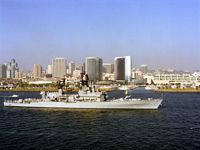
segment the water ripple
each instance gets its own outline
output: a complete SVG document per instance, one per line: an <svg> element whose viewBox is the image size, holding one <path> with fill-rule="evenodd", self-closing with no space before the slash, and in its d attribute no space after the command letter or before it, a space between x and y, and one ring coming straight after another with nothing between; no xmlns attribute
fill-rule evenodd
<svg viewBox="0 0 200 150"><path fill-rule="evenodd" d="M200 94L195 94L167 93L163 96L165 97L162 107L158 110L153 111L145 110L116 110L82 110L48 109L6 108L0 107L0 144L1 142L0 149L61 149L95 149L99 150L106 149L153 149L161 149L165 150L174 149L200 149ZM28 97L38 97L36 93L29 94L25 93L21 95ZM141 93L133 92L136 97L142 95ZM110 98L116 93L111 93ZM143 94L145 98L148 95Z"/></svg>

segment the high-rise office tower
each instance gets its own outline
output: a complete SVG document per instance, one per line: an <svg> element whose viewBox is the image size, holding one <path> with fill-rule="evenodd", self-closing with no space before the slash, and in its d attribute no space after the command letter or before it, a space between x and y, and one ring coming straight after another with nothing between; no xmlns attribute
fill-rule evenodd
<svg viewBox="0 0 200 150"><path fill-rule="evenodd" d="M75 70L75 66L76 68L75 63L71 62L69 64L69 72L68 73L72 75Z"/></svg>
<svg viewBox="0 0 200 150"><path fill-rule="evenodd" d="M110 63L103 63L103 70L104 68L103 72L106 73L112 74L114 71L114 64Z"/></svg>
<svg viewBox="0 0 200 150"><path fill-rule="evenodd" d="M131 81L132 73L131 75L132 63L131 56L124 56L125 60L125 80L129 82Z"/></svg>
<svg viewBox="0 0 200 150"><path fill-rule="evenodd" d="M123 57L115 57L114 62L114 76L115 80L125 80L125 58Z"/></svg>
<svg viewBox="0 0 200 150"><path fill-rule="evenodd" d="M40 78L42 74L42 68L40 64L34 64L33 73L33 77L36 78Z"/></svg>
<svg viewBox="0 0 200 150"><path fill-rule="evenodd" d="M7 76L6 74L7 78L15 78L16 71L17 73L19 70L18 65L15 60L16 59L12 59L10 63L9 61L7 64L7 74L6 72Z"/></svg>
<svg viewBox="0 0 200 150"><path fill-rule="evenodd" d="M103 64L103 60L101 58L95 57L86 57L85 60L85 71L87 75L88 73L89 79L90 80L95 81L102 80Z"/></svg>
<svg viewBox="0 0 200 150"><path fill-rule="evenodd" d="M11 62L8 62L6 65L7 70L6 71L6 78L11 78Z"/></svg>
<svg viewBox="0 0 200 150"><path fill-rule="evenodd" d="M6 78L6 71L7 69L5 64L0 64L0 78Z"/></svg>
<svg viewBox="0 0 200 150"><path fill-rule="evenodd" d="M114 70L115 80L125 80L129 82L130 82L131 78L131 73L132 63L131 56L125 56L121 57L115 57L114 62Z"/></svg>
<svg viewBox="0 0 200 150"><path fill-rule="evenodd" d="M58 78L63 78L66 74L66 62L65 58L56 58L52 60L52 73L53 77Z"/></svg>

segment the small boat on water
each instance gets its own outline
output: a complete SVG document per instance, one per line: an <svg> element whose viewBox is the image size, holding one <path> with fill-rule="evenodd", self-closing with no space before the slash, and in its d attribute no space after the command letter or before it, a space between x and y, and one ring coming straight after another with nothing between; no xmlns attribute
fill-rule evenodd
<svg viewBox="0 0 200 150"><path fill-rule="evenodd" d="M145 87L145 90L156 90L159 89L155 86L153 85L149 85Z"/></svg>
<svg viewBox="0 0 200 150"><path fill-rule="evenodd" d="M4 100L4 106L9 107L30 107L51 108L68 108L87 109L158 109L162 102L162 99L155 99L151 98L143 99L130 98L130 96L126 96L125 98L111 99L107 99L107 97L106 93L97 91L93 85L89 86L89 79L87 75L83 74L82 73L81 85L82 85L80 90L79 90L78 94L67 95L62 93L62 84L59 84L58 92L41 92L42 97L41 99L27 98L29 99L8 100ZM64 83L63 80L62 83Z"/></svg>
<svg viewBox="0 0 200 150"><path fill-rule="evenodd" d="M146 85L145 90L153 90L151 87L147 86Z"/></svg>
<svg viewBox="0 0 200 150"><path fill-rule="evenodd" d="M123 91L130 90L136 88L136 86L132 85L122 85L117 88L120 90L125 90Z"/></svg>
<svg viewBox="0 0 200 150"><path fill-rule="evenodd" d="M18 97L20 96L18 95L13 94L12 96L13 98Z"/></svg>

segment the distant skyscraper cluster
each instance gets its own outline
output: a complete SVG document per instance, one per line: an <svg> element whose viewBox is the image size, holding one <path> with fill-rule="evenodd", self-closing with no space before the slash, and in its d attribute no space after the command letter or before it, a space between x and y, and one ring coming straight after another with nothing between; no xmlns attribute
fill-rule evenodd
<svg viewBox="0 0 200 150"><path fill-rule="evenodd" d="M61 57L52 59L52 64L48 65L47 66L46 70L45 75L47 78L64 78L66 76L76 76L74 77L80 76L80 70L76 64L72 62L71 62L67 64L67 60L64 58L59 58ZM33 71L33 78L38 79L41 77L42 73L42 68L40 64L34 64Z"/></svg>
<svg viewBox="0 0 200 150"><path fill-rule="evenodd" d="M83 70L73 62L66 63L68 61L64 58L56 58L52 59L52 63L51 64L47 66L45 74L46 79L47 78L64 78L65 76L71 78L75 78L75 79L79 78L82 71L84 71L87 75L88 73L89 80L93 81L108 80L123 80L130 81L131 79L131 73L132 63L131 56L124 56L120 57L115 57L114 59L114 63L103 63L103 59L98 57L86 57L85 60L83 67ZM16 78L19 71L18 65L16 61L13 59L11 61L6 64L1 64L0 67L0 78ZM43 76L42 66L39 64L34 64L33 66L33 70L30 76L29 75L30 79L41 79Z"/></svg>
<svg viewBox="0 0 200 150"><path fill-rule="evenodd" d="M12 59L11 61L6 64L1 64L0 67L0 78L19 78L19 70L17 62L16 63L15 59Z"/></svg>
<svg viewBox="0 0 200 150"><path fill-rule="evenodd" d="M15 76L18 76L16 75L19 70L17 62L16 63L15 59L12 59L10 63L9 61L7 64L7 78L15 78Z"/></svg>
<svg viewBox="0 0 200 150"><path fill-rule="evenodd" d="M104 73L113 74L114 72L114 79L117 80L125 80L129 82L131 79L132 71L132 63L131 56L125 56L121 57L115 57L114 62L114 64L108 63L104 63L103 65L103 61L101 58L97 57L86 57L85 62L85 70L86 74L88 74L90 80L96 81L101 80L102 80L102 75L104 71Z"/></svg>

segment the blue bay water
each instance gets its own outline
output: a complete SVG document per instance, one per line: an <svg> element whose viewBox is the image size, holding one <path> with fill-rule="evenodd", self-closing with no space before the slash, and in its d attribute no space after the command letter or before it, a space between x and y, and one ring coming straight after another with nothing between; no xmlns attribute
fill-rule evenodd
<svg viewBox="0 0 200 150"><path fill-rule="evenodd" d="M174 149L200 149L200 94L196 93L164 93L162 106L157 110L101 110L55 109L21 108L8 108L0 107L0 150L9 149L90 149L150 149L161 149L165 150ZM160 93L151 92L138 89L128 92L134 97L146 98L147 97L161 97ZM3 100L2 96L7 96L17 94L22 98L27 98L31 97L40 98L40 94L35 92L23 92L19 93L13 92L1 92L0 95L1 96L0 101L2 105ZM124 96L124 92L120 91L108 92L109 98L116 98Z"/></svg>

